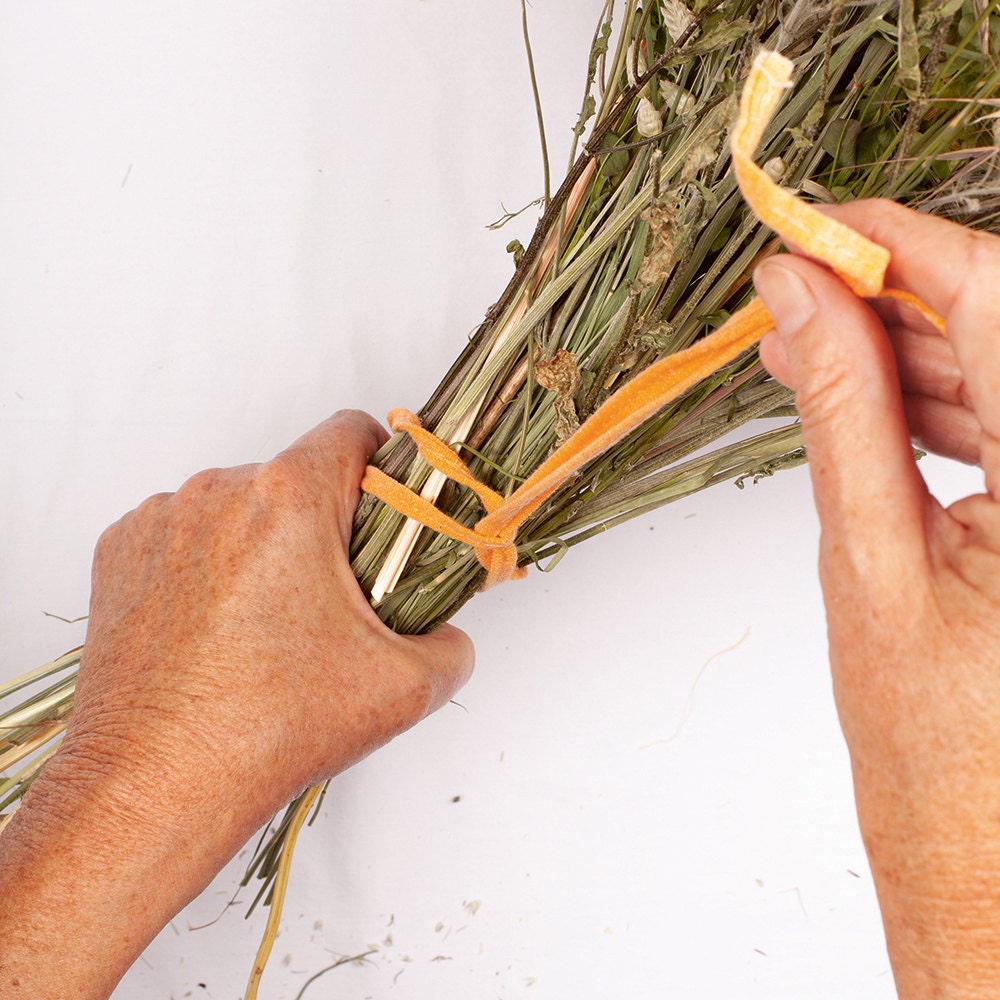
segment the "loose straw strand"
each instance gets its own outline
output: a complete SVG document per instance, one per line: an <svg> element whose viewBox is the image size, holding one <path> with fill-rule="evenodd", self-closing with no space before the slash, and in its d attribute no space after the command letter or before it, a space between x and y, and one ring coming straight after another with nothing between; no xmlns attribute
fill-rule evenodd
<svg viewBox="0 0 1000 1000"><path fill-rule="evenodd" d="M295 842L311 808L322 791L322 785L308 789L295 811L289 826L283 843L273 888L267 924L255 960L254 966L244 996L244 1000L256 1000L260 981L269 958L278 932L294 851Z"/></svg>

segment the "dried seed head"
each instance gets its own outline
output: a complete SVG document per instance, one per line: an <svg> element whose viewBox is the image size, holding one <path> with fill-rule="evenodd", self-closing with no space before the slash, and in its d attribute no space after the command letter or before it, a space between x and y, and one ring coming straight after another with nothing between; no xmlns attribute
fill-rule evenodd
<svg viewBox="0 0 1000 1000"><path fill-rule="evenodd" d="M717 156L717 140L713 141L706 141L696 144L689 152L685 160L681 175L681 184L686 184L695 178L701 170L715 163Z"/></svg>
<svg viewBox="0 0 1000 1000"><path fill-rule="evenodd" d="M639 101L636 116L636 125L640 135L648 138L659 134L662 130L662 121L659 113L650 100L642 96Z"/></svg>
<svg viewBox="0 0 1000 1000"><path fill-rule="evenodd" d="M768 160L763 167L763 171L768 178L777 183L782 179L786 172L786 166L783 160L779 155Z"/></svg>
<svg viewBox="0 0 1000 1000"><path fill-rule="evenodd" d="M661 9L665 25L672 41L676 42L688 29L695 19L691 12L682 0L663 0Z"/></svg>
<svg viewBox="0 0 1000 1000"><path fill-rule="evenodd" d="M665 105L675 109L678 114L685 115L693 112L697 104L697 100L691 92L680 87L670 80L660 79L658 83L661 96Z"/></svg>

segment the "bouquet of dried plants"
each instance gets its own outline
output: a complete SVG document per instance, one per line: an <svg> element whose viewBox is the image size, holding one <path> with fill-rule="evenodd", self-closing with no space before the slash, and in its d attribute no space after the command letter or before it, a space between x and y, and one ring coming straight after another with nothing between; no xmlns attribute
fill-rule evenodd
<svg viewBox="0 0 1000 1000"><path fill-rule="evenodd" d="M459 451L479 479L506 496L620 386L658 360L693 344L751 298L750 272L756 261L778 249L778 240L747 210L732 176L727 138L744 78L758 48L776 49L796 61L795 87L766 132L757 156L770 176L808 200L827 202L883 196L978 227L1000 229L1000 171L997 128L1000 112L1000 67L988 0L835 0L605 0L587 61L582 104L564 181L550 193L547 152L540 221L527 248L513 241L514 276L419 415L423 425ZM721 482L744 483L805 461L790 393L766 374L752 349L704 380L580 471L523 524L517 538L518 562L551 570L568 548L639 514ZM481 585L485 574L470 547L423 528L369 496L358 509L352 549L353 570L381 619L400 632L421 632L450 617ZM24 698L0 714L0 813L13 807L52 752L71 712L78 651L11 682L0 693ZM482 516L476 496L446 481L419 457L409 436L397 435L377 455L378 467L468 525ZM315 788L296 801L263 841L245 877L263 879L259 897L279 904L296 833L321 796Z"/></svg>

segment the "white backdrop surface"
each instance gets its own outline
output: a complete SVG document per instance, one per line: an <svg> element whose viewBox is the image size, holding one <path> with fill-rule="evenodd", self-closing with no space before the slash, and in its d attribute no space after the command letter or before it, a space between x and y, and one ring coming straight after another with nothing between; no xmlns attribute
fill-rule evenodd
<svg viewBox="0 0 1000 1000"><path fill-rule="evenodd" d="M485 225L540 194L542 173L516 0L244 3L0 3L0 385L3 677L14 676L82 641L85 626L57 621L86 614L90 552L101 529L152 492L173 489L198 468L263 460L338 407L420 406L510 275L506 241L530 236L532 212L497 233ZM740 492L724 486L573 549L556 570L478 597L456 619L477 641L478 671L458 701L335 782L316 825L303 833L280 936L261 996L290 999L339 956L372 953L313 981L304 996L433 1000L480 998L887 998L894 996L869 875L854 822L847 762L830 697L822 609L814 568L817 531L805 470L795 470ZM233 897L244 856L165 930L121 984L116 999L240 997L264 917L243 918L251 893ZM599 3L534 0L529 16L556 173L565 163ZM929 459L922 468L945 500L980 487L979 474Z"/></svg>

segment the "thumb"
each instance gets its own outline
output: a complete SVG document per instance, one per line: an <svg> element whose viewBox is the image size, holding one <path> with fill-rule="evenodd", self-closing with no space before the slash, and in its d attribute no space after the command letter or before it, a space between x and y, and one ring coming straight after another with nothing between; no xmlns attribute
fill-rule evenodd
<svg viewBox="0 0 1000 1000"><path fill-rule="evenodd" d="M429 686L425 714L429 714L446 704L469 679L473 671L475 660L475 651L472 641L466 633L456 627L446 623L423 635L403 636L398 637L410 646L410 653L422 667Z"/></svg>
<svg viewBox="0 0 1000 1000"><path fill-rule="evenodd" d="M823 535L823 564L841 580L899 587L900 573L909 571L914 557L925 551L924 517L927 492L916 466L905 416L894 353L884 328L874 312L829 271L804 258L789 254L771 258L757 268L753 280L776 328L762 343L761 356L771 372L795 391Z"/></svg>

